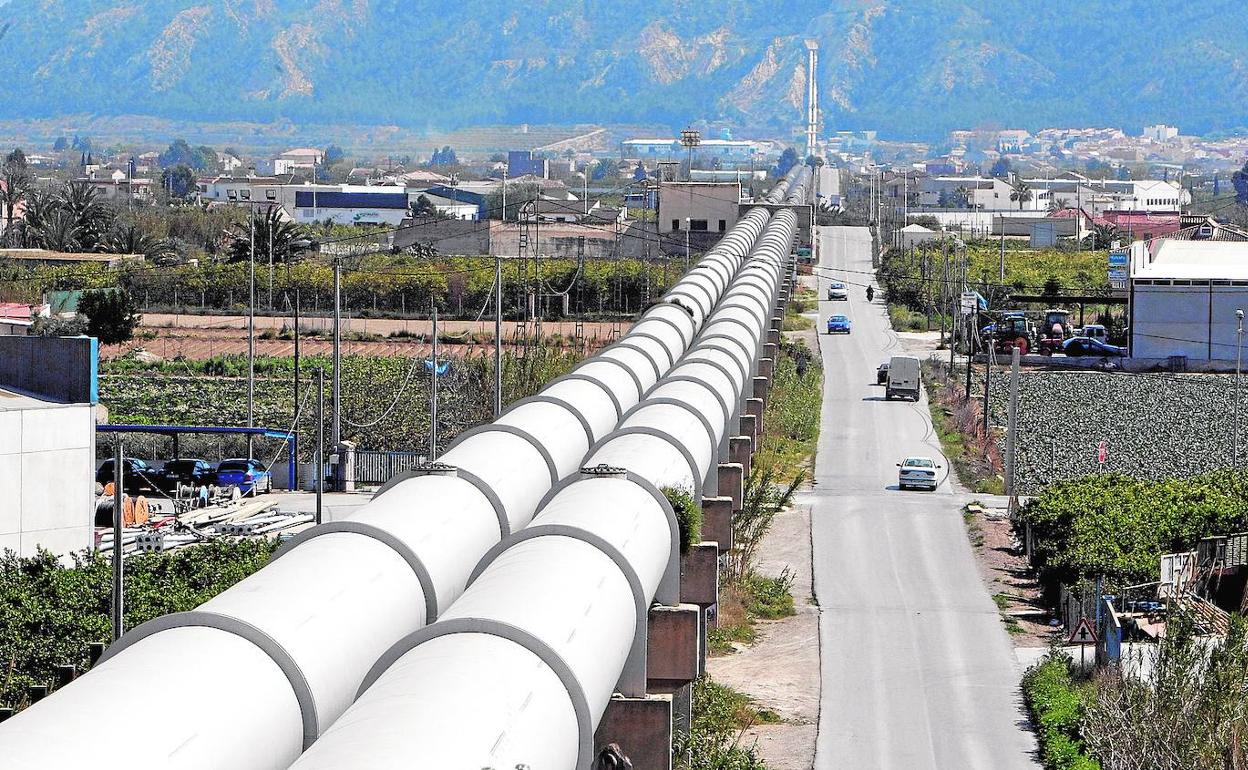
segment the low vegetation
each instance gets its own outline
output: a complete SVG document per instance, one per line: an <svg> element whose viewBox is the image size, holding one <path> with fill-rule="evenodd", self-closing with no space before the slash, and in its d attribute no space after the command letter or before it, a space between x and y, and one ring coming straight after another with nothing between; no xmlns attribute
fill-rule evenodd
<svg viewBox="0 0 1248 770"><path fill-rule="evenodd" d="M1248 530L1248 476L1230 471L1221 471L1190 478L1159 481L1135 479L1116 474L1100 474L1052 484L1021 509L1021 524L1030 525L1035 545L1033 561L1042 583L1049 589L1103 576L1109 584L1127 585L1156 580L1159 554L1190 550L1201 538Z"/></svg>
<svg viewBox="0 0 1248 770"><path fill-rule="evenodd" d="M984 434L982 426L982 413L973 399L968 402L958 380L949 378L949 368L929 362L923 364L924 382L927 390L929 410L934 429L940 440L942 452L952 465L959 481L975 492L985 494L1004 494L1004 478L1001 474L1002 462L995 439Z"/></svg>
<svg viewBox="0 0 1248 770"><path fill-rule="evenodd" d="M787 483L810 470L820 427L823 375L820 360L802 340L783 340L775 365L768 406L764 418L764 433L754 459L754 466L772 469L776 482Z"/></svg>
<svg viewBox="0 0 1248 770"><path fill-rule="evenodd" d="M1040 757L1046 770L1100 770L1101 765L1086 754L1080 732L1086 708L1087 689L1076 686L1070 668L1070 660L1060 653L1053 653L1027 671L1022 680L1023 697L1037 732L1040 748Z"/></svg>
<svg viewBox="0 0 1248 770"><path fill-rule="evenodd" d="M743 745L745 731L753 726L781 721L773 712L758 709L747 696L703 676L694 683L692 720L688 734L678 735L673 747L673 765L678 770L768 770L752 745Z"/></svg>
<svg viewBox="0 0 1248 770"><path fill-rule="evenodd" d="M88 665L88 644L110 641L111 562L107 555L93 553L76 556L72 566L64 566L59 559L45 552L31 558L20 558L12 551L0 550L0 706L22 708L27 702L27 687L49 684L58 665L73 664L81 670ZM167 613L191 610L266 564L278 541L220 539L170 552L139 554L125 560L125 624L128 629Z"/></svg>

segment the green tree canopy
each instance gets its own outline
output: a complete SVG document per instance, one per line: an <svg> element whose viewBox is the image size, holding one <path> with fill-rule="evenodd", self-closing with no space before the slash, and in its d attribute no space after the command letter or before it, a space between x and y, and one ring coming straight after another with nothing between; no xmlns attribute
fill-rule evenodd
<svg viewBox="0 0 1248 770"><path fill-rule="evenodd" d="M136 302L130 294L124 290L91 290L84 293L79 301L78 312L87 317L87 334L97 338L101 344L116 344L130 340L141 319Z"/></svg>

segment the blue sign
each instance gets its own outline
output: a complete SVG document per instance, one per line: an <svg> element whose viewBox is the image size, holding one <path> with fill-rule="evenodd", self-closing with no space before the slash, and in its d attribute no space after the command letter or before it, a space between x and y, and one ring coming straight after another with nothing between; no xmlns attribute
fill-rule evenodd
<svg viewBox="0 0 1248 770"><path fill-rule="evenodd" d="M1128 265L1129 261L1129 253L1126 251L1109 251L1108 264L1111 266L1120 266L1124 267Z"/></svg>
<svg viewBox="0 0 1248 770"><path fill-rule="evenodd" d="M449 371L450 363L449 361L444 361L437 365L436 376L444 376ZM423 361L425 370L432 372L434 369L434 363L432 359L426 359Z"/></svg>

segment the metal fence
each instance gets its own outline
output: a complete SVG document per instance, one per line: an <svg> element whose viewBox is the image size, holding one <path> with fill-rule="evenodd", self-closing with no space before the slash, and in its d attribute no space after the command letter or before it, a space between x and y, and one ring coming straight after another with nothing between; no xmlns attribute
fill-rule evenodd
<svg viewBox="0 0 1248 770"><path fill-rule="evenodd" d="M384 484L392 478L425 462L425 454L416 452L382 451L365 451L357 450L355 454L355 483L360 484Z"/></svg>

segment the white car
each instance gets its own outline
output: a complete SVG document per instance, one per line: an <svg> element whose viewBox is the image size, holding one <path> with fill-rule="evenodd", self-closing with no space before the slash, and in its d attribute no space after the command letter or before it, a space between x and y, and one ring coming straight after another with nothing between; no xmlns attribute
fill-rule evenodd
<svg viewBox="0 0 1248 770"><path fill-rule="evenodd" d="M943 467L930 458L926 457L915 456L906 458L903 462L897 464L900 469L898 483L899 489L904 490L909 488L934 490L938 487L937 471Z"/></svg>
<svg viewBox="0 0 1248 770"><path fill-rule="evenodd" d="M844 283L838 281L834 281L829 284L827 292L827 300L848 300L848 291Z"/></svg>

